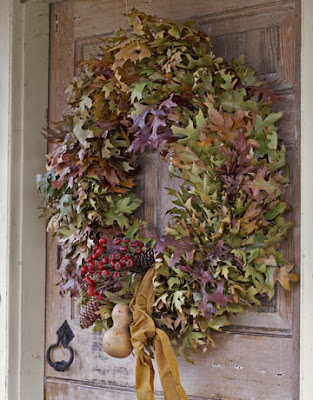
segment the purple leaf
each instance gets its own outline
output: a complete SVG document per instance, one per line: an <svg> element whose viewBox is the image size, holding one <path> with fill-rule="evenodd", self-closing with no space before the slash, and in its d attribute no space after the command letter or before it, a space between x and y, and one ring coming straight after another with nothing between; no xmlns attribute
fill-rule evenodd
<svg viewBox="0 0 313 400"><path fill-rule="evenodd" d="M166 142L170 141L173 137L172 131L167 125L165 128L161 128L161 129L157 136L155 140L152 141L150 136L149 143L154 151L159 150L157 149L161 146L162 142Z"/></svg>
<svg viewBox="0 0 313 400"><path fill-rule="evenodd" d="M216 313L217 310L213 307L212 303L208 302L206 302L204 298L203 299L200 305L199 304L199 308L204 314L204 315L208 320L211 319L212 315Z"/></svg>
<svg viewBox="0 0 313 400"><path fill-rule="evenodd" d="M155 116L153 120L152 127L152 133L150 137L150 141L153 141L158 140L158 131L159 127L165 127L167 126L165 121L160 119L159 117Z"/></svg>
<svg viewBox="0 0 313 400"><path fill-rule="evenodd" d="M164 107L170 109L174 107L179 106L173 101L173 97L174 93L172 93L169 98L165 100L160 104L159 109L162 109Z"/></svg>
<svg viewBox="0 0 313 400"><path fill-rule="evenodd" d="M149 145L148 141L150 137L150 132L145 132L147 133L142 132L141 134L136 137L136 138L131 144L127 151L128 152L138 152L139 150L143 153L145 150Z"/></svg>
<svg viewBox="0 0 313 400"><path fill-rule="evenodd" d="M133 133L137 132L138 128L140 128L142 129L146 127L146 123L145 121L148 114L153 110L153 105L145 110L140 114L139 115L135 115L133 119L133 124L129 131L131 132L129 133Z"/></svg>
<svg viewBox="0 0 313 400"><path fill-rule="evenodd" d="M149 107L140 114L133 117L133 125L130 127L129 132L134 134L134 139L126 152L135 152L139 151L144 152L147 147L151 147L155 151L160 147L163 142L170 141L173 137L173 133L171 129L167 124L166 121L171 108L172 108L178 105L172 101L173 94L171 96L160 104L158 108L154 105Z"/></svg>
<svg viewBox="0 0 313 400"><path fill-rule="evenodd" d="M98 121L97 120L96 126L100 128L102 128L108 131L114 127L115 123L112 121L105 119L105 117L103 117L103 118Z"/></svg>
<svg viewBox="0 0 313 400"><path fill-rule="evenodd" d="M243 134L239 134L237 138L237 140L232 140L233 143L236 149L241 153L245 152L247 148L247 140L245 135Z"/></svg>
<svg viewBox="0 0 313 400"><path fill-rule="evenodd" d="M215 281L213 277L212 276L211 272L199 267L198 267L194 269L189 266L180 265L178 268L183 271L188 273L193 277L195 281L199 282L201 287L205 288L206 284L209 283L215 283Z"/></svg>
<svg viewBox="0 0 313 400"><path fill-rule="evenodd" d="M242 260L240 258L236 257L232 254L232 250L229 246L225 245L224 240L220 240L217 244L211 251L208 257L209 260L213 266L216 266L218 262L223 261L228 261L236 265L240 268L242 268L244 264Z"/></svg>
<svg viewBox="0 0 313 400"><path fill-rule="evenodd" d="M74 278L69 278L66 283L63 284L62 282L60 285L60 294L64 295L66 292L70 291L70 296L73 297L77 297L81 288L81 284L78 280Z"/></svg>
<svg viewBox="0 0 313 400"><path fill-rule="evenodd" d="M191 254L194 249L194 245L190 238L185 238L182 240L176 240L173 236L169 235L165 235L161 236L158 235L156 229L149 230L145 229L142 232L144 237L153 239L157 242L154 249L156 252L163 253L167 247L173 247L174 251L170 263L170 267L173 267L180 262L182 255L186 252L187 262L190 258Z"/></svg>
<svg viewBox="0 0 313 400"><path fill-rule="evenodd" d="M231 252L231 248L229 247L224 244L224 240L219 240L219 241L214 248L213 248L208 257L210 261L213 265L216 265L218 261L232 261L233 256Z"/></svg>
<svg viewBox="0 0 313 400"><path fill-rule="evenodd" d="M208 301L213 302L220 305L224 307L226 306L228 302L233 301L233 299L232 295L225 295L223 294L224 284L226 282L221 282L218 286L216 290L213 294L210 294L205 291L202 287L203 301L208 302Z"/></svg>

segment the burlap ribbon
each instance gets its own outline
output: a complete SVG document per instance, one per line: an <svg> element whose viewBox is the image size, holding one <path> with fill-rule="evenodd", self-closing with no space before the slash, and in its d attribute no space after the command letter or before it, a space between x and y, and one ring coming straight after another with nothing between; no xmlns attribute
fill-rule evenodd
<svg viewBox="0 0 313 400"><path fill-rule="evenodd" d="M156 328L155 324L151 316L152 306L155 300L154 289L152 281L155 271L152 267L145 275L135 290L134 296L130 304L130 308L133 314L133 321L130 327L131 337L131 341L137 355L136 374L136 391L138 400L154 400L154 368L150 356L143 350L148 338L154 338L153 343L155 351L156 359L164 394L165 400L189 400L180 382L179 372L177 362L167 334L160 329Z"/></svg>

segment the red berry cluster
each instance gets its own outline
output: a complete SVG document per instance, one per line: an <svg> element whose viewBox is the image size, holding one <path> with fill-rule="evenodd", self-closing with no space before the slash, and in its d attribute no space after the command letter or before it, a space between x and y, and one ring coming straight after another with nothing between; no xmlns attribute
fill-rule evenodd
<svg viewBox="0 0 313 400"><path fill-rule="evenodd" d="M126 271L134 271L135 264L134 259L134 255L142 253L144 245L144 243L137 240L130 241L132 240L128 237L118 238L109 243L106 238L101 238L97 244L93 248L93 253L87 258L87 265L82 266L81 273L85 287L88 296L93 297L95 296L98 300L103 300L103 291L110 290L117 286L116 284L122 273Z"/></svg>

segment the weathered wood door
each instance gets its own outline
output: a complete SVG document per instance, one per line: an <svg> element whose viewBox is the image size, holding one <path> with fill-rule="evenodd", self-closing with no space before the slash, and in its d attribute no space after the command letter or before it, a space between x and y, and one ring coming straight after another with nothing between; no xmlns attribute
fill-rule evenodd
<svg viewBox="0 0 313 400"><path fill-rule="evenodd" d="M299 6L297 1L271 0L110 0L70 0L52 5L51 11L51 50L49 119L54 122L61 116L65 106L64 89L75 72L75 62L88 57L99 43L99 38L126 24L125 10L134 6L145 12L178 20L196 19L199 28L211 36L213 40L215 53L230 59L246 53L248 61L258 72L261 77L265 77L283 98L276 107L285 111L285 115L280 124L280 134L284 139L288 149L292 183L288 196L294 208L292 217L297 223L291 235L285 249L298 267L299 263L299 120L299 75L298 71L299 59ZM179 363L182 383L191 399L256 400L298 400L299 293L295 287L290 294L279 290L277 296L261 310L246 313L233 319L233 325L226 332L216 335L216 348L209 350L206 355L197 355L194 366L180 358ZM135 399L134 380L135 357L131 356L124 360L113 359L105 355L101 346L101 337L90 329L82 331L79 326L79 307L67 297L61 298L58 294L57 279L58 258L57 243L48 240L46 328L46 347L56 342L55 333L64 320L68 320L75 334L72 344L75 351L74 364L65 372L57 372L46 364L45 392L46 400L102 400L114 398L121 400ZM166 169L156 154L149 154L143 160L143 172L139 180L141 194L147 201L142 213L146 219L162 230L165 224L166 192L162 187L169 186ZM160 384L157 383L158 398L162 398Z"/></svg>

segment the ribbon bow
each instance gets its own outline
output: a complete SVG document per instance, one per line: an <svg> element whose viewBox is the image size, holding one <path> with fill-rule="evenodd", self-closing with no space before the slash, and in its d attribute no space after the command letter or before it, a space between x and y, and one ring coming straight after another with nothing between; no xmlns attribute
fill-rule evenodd
<svg viewBox="0 0 313 400"><path fill-rule="evenodd" d="M179 372L177 362L167 334L162 330L157 328L151 316L152 308L155 298L153 283L153 278L155 271L154 267L151 267L137 286L132 300L130 306L133 316L133 321L130 327L131 341L137 355L136 372L136 391L138 400L154 400L154 368L150 356L143 350L148 338L154 338L153 342L153 346L155 350L157 364L165 398L165 400L189 400L180 382Z"/></svg>

